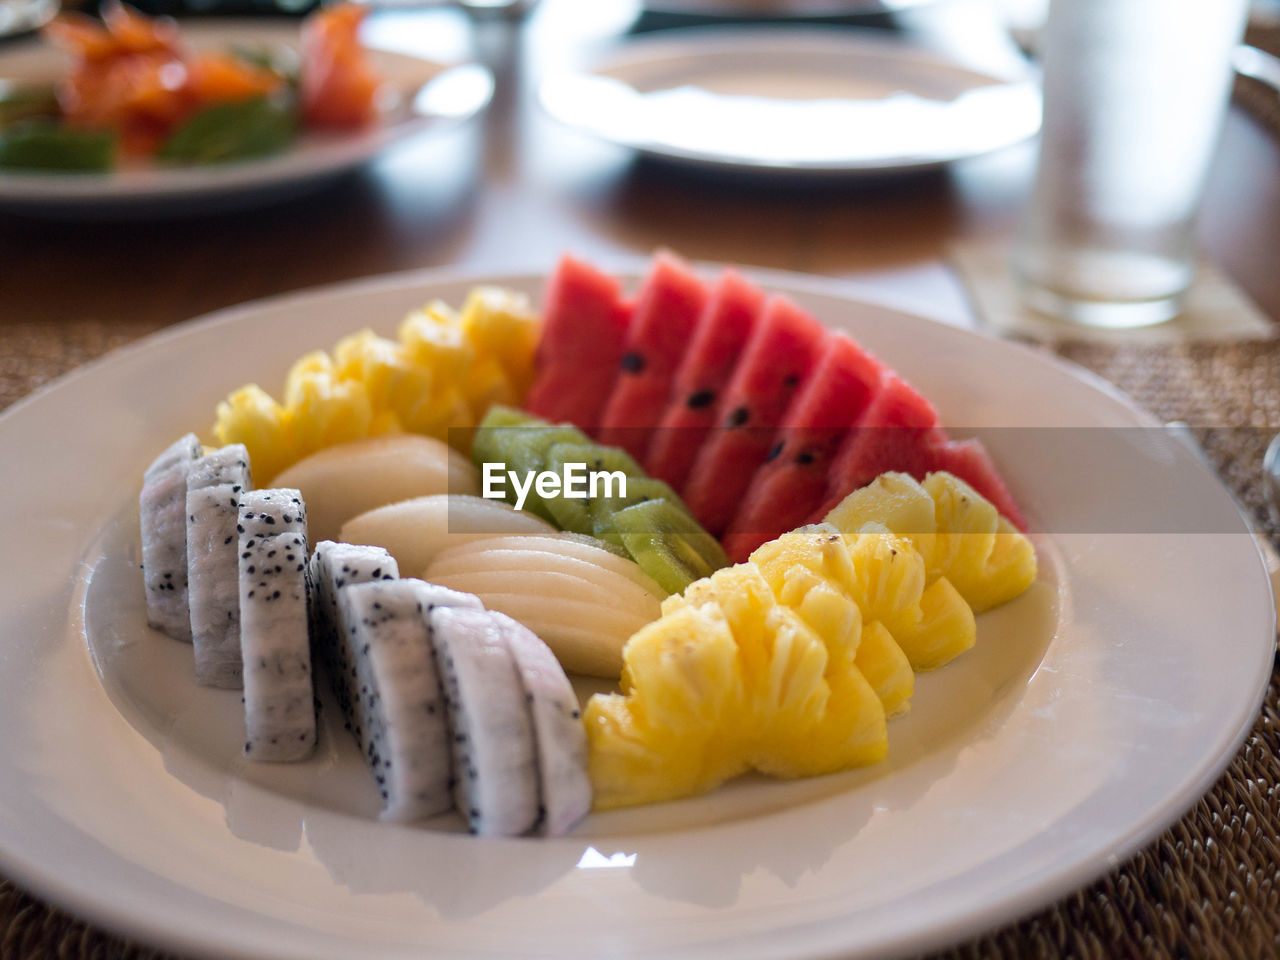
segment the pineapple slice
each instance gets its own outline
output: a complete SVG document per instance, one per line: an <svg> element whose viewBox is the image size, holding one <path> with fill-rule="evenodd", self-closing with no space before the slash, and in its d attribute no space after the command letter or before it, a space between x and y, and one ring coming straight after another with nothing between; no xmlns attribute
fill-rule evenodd
<svg viewBox="0 0 1280 960"><path fill-rule="evenodd" d="M470 370L475 354L475 349L465 335L458 317L448 306L438 301L434 301L421 310L414 311L407 315L400 325L398 336L409 359L433 369L452 372L460 379Z"/></svg>
<svg viewBox="0 0 1280 960"><path fill-rule="evenodd" d="M855 663L880 700L887 718L908 712L914 688L914 671L901 647L881 622L873 621L863 625L857 649Z"/></svg>
<svg viewBox="0 0 1280 960"><path fill-rule="evenodd" d="M249 384L236 390L217 406L213 431L220 445L242 443L248 451L254 474L260 485L266 486L282 470L298 458L291 427L291 417L288 411L255 384Z"/></svg>
<svg viewBox="0 0 1280 960"><path fill-rule="evenodd" d="M880 625L870 634L874 642L865 652L861 646L873 623L863 621L863 612L855 600L840 584L852 582L855 575L844 538L831 527L817 525L786 534L759 547L750 560L757 564L779 601L793 609L823 638L833 656L839 656L838 648L846 647L880 699L885 713L892 716L907 711L914 686L914 675L909 661L893 637Z"/></svg>
<svg viewBox="0 0 1280 960"><path fill-rule="evenodd" d="M532 382L534 357L541 333L541 321L525 295L495 287L478 287L471 291L462 309L461 322L464 333L480 354L494 357L506 375L513 394L517 399L523 398Z"/></svg>
<svg viewBox="0 0 1280 960"><path fill-rule="evenodd" d="M841 662L829 657L824 643L796 612L782 605L770 610L764 624L770 643L769 671L757 686L757 738L748 755L752 768L780 777L813 776L878 762L887 752L886 714L877 695L852 660Z"/></svg>
<svg viewBox="0 0 1280 960"><path fill-rule="evenodd" d="M589 749L588 766L596 810L669 800L703 793L748 769L738 737L746 724L746 696L737 647L725 617L716 605L683 607L641 629L627 642L621 694L594 695L587 704L585 718Z"/></svg>
<svg viewBox="0 0 1280 960"><path fill-rule="evenodd" d="M436 379L431 368L411 361L406 355L401 344L381 337L366 329L341 340L334 348L335 371L339 379L360 381L364 383L375 411L392 411L399 422L407 422L423 399L431 396Z"/></svg>
<svg viewBox="0 0 1280 960"><path fill-rule="evenodd" d="M882 760L887 748L886 715L879 699L854 662L854 646L841 643L833 650L795 611L775 601L771 587L754 564L746 563L722 570L691 585L682 597L667 598L662 618L639 631L624 648L623 695L594 696L587 706L590 770L599 808L621 806L700 793L749 768L786 778L822 774Z"/></svg>
<svg viewBox="0 0 1280 960"><path fill-rule="evenodd" d="M993 505L961 480L948 473L938 472L927 476L923 486L936 504L937 532L931 564L942 571L978 613L1000 605L1018 596L1030 587L1037 575L1037 558L1031 541L999 514Z"/></svg>
<svg viewBox="0 0 1280 960"><path fill-rule="evenodd" d="M896 536L883 529L877 532L869 526L862 533L846 537L853 577L841 583L859 605L867 621L879 620L895 639L915 671L935 669L972 647L976 640L976 627L973 611L945 576L927 585L924 559L908 538Z"/></svg>
<svg viewBox="0 0 1280 960"><path fill-rule="evenodd" d="M507 374L496 357L486 354L478 354L467 376L459 381L459 390L470 411L472 422L479 422L494 404L517 406L522 398L513 387Z"/></svg>
<svg viewBox="0 0 1280 960"><path fill-rule="evenodd" d="M363 382L337 380L330 359L322 353L305 356L290 372L286 385L285 404L290 416L297 455L304 456L328 447L368 437L374 424L374 411ZM380 421L381 427L388 427L387 421Z"/></svg>
<svg viewBox="0 0 1280 960"><path fill-rule="evenodd" d="M930 584L945 576L977 613L1019 596L1035 579L1037 570L1035 552L1029 540L997 512L995 507L963 481L947 472L929 473L923 485L904 473L887 473L848 496L827 515L826 522L848 535L882 527L909 539L925 559L927 580Z"/></svg>

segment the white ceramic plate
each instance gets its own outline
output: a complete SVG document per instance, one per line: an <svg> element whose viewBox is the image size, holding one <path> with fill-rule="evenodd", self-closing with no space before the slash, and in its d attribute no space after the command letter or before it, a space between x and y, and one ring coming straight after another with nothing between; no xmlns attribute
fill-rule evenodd
<svg viewBox="0 0 1280 960"><path fill-rule="evenodd" d="M456 304L479 278L536 293L539 277L417 274L386 277L240 307L173 329L90 365L0 416L0 522L9 559L0 594L0 871L91 920L161 946L204 954L302 959L478 955L847 957L918 951L977 933L1066 894L1150 841L1209 787L1252 723L1270 670L1275 626L1268 583L1250 536L1211 474L1176 441L1152 459L1141 438L1117 444L1099 484L1082 485L1050 457L1015 457L999 431L986 436L1025 507L1042 534L1040 581L1021 599L979 618L979 645L945 669L920 678L911 714L891 723L889 761L868 770L792 783L747 778L699 799L591 817L566 839L475 839L450 819L414 828L371 820L377 797L352 744L328 708L317 758L301 765L244 765L238 695L193 686L188 648L145 629L136 537L136 495L143 466L176 435L209 426L215 401L247 379L277 389L292 358L368 322L389 335L404 312L435 296ZM849 330L927 393L953 425L1147 427L1154 423L1113 394L1036 352L839 296L832 286L782 274L757 274L760 283L788 291L833 327ZM1095 533L1080 517L1150 500L1153 467L1223 514L1217 533Z"/></svg>
<svg viewBox="0 0 1280 960"><path fill-rule="evenodd" d="M378 123L364 131L328 133L305 132L283 153L256 160L212 166L169 168L138 162L104 174L73 174L0 172L0 207L32 211L133 213L163 209L229 208L295 195L363 164L395 142L420 133L443 130L482 111L491 97L494 82L488 71L476 64L447 65L385 49L370 49L372 64L398 94L384 109ZM224 50L233 45L297 47L299 22L221 20L208 22L184 21L180 29L185 42L195 50ZM62 56L46 43L34 40L0 50L0 79L55 80L64 68Z"/></svg>
<svg viewBox="0 0 1280 960"><path fill-rule="evenodd" d="M646 10L664 13L697 16L772 18L843 17L889 13L930 3L936 0L643 0L642 5Z"/></svg>
<svg viewBox="0 0 1280 960"><path fill-rule="evenodd" d="M693 28L630 40L583 67L547 77L540 89L540 102L550 115L575 130L655 156L703 165L792 173L868 173L932 166L996 150L1033 136L1041 121L1039 88L1027 78L999 77L978 73L935 55L868 32L839 29Z"/></svg>

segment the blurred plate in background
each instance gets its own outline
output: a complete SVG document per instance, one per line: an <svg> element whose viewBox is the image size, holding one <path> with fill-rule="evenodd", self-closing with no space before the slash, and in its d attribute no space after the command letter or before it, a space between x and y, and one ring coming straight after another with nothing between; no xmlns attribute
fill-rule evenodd
<svg viewBox="0 0 1280 960"><path fill-rule="evenodd" d="M63 215L110 215L239 208L296 196L370 160L392 144L415 134L445 130L485 109L492 95L493 79L488 71L477 64L450 65L373 47L370 59L377 72L399 92L375 125L360 131L333 133L304 132L286 151L260 159L209 166L161 167L147 161L105 173L68 174L0 172L0 208ZM218 20L182 22L183 41L196 50L224 50L232 46L297 46L299 24L295 21ZM20 80L52 80L60 75L65 61L59 51L35 39L0 50L0 78Z"/></svg>
<svg viewBox="0 0 1280 960"><path fill-rule="evenodd" d="M644 9L659 13L699 16L715 16L737 18L794 18L859 16L888 13L935 2L937 0L642 0Z"/></svg>
<svg viewBox="0 0 1280 960"><path fill-rule="evenodd" d="M549 77L540 88L540 101L550 116L581 132L658 157L703 165L783 172L867 173L932 166L993 151L1031 137L1040 127L1040 93L1030 77L997 76L976 72L939 56L883 37L883 33L842 29L712 28L682 30L628 41L588 66Z"/></svg>

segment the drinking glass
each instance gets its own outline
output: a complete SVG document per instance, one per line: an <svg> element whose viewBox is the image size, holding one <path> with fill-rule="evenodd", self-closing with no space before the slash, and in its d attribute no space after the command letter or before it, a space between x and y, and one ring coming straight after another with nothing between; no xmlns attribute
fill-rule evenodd
<svg viewBox="0 0 1280 960"><path fill-rule="evenodd" d="M1131 327L1163 322L1177 315L1195 271L1194 220L1215 148L1231 85L1231 55L1243 32L1248 0L1052 0L1042 36L1044 79L1044 118L1035 188L1024 216L1013 264L1025 303L1039 312L1090 326Z"/></svg>

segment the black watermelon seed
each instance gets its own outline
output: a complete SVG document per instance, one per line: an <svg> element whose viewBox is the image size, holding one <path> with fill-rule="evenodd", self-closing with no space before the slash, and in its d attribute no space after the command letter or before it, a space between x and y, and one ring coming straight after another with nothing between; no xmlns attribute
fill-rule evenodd
<svg viewBox="0 0 1280 960"><path fill-rule="evenodd" d="M797 386L800 380L799 376L792 374L784 378L783 385L788 388L793 388Z"/></svg>
<svg viewBox="0 0 1280 960"><path fill-rule="evenodd" d="M691 394L686 402L689 409L701 409L709 406L715 401L715 393L711 390L702 390Z"/></svg>
<svg viewBox="0 0 1280 960"><path fill-rule="evenodd" d="M780 441L770 450L766 458L766 462L770 462L776 459L781 453L785 443Z"/></svg>
<svg viewBox="0 0 1280 960"><path fill-rule="evenodd" d="M805 450L799 453L795 459L795 463L802 466L806 466L812 464L815 460L815 455L810 451Z"/></svg>
<svg viewBox="0 0 1280 960"><path fill-rule="evenodd" d="M728 416L726 420L726 426L732 428L743 426L748 421L750 414L748 408L743 405L734 409Z"/></svg>
<svg viewBox="0 0 1280 960"><path fill-rule="evenodd" d="M627 373L637 374L643 371L646 365L646 361L643 355L638 353L632 352L624 355L621 359L620 364L621 370Z"/></svg>

